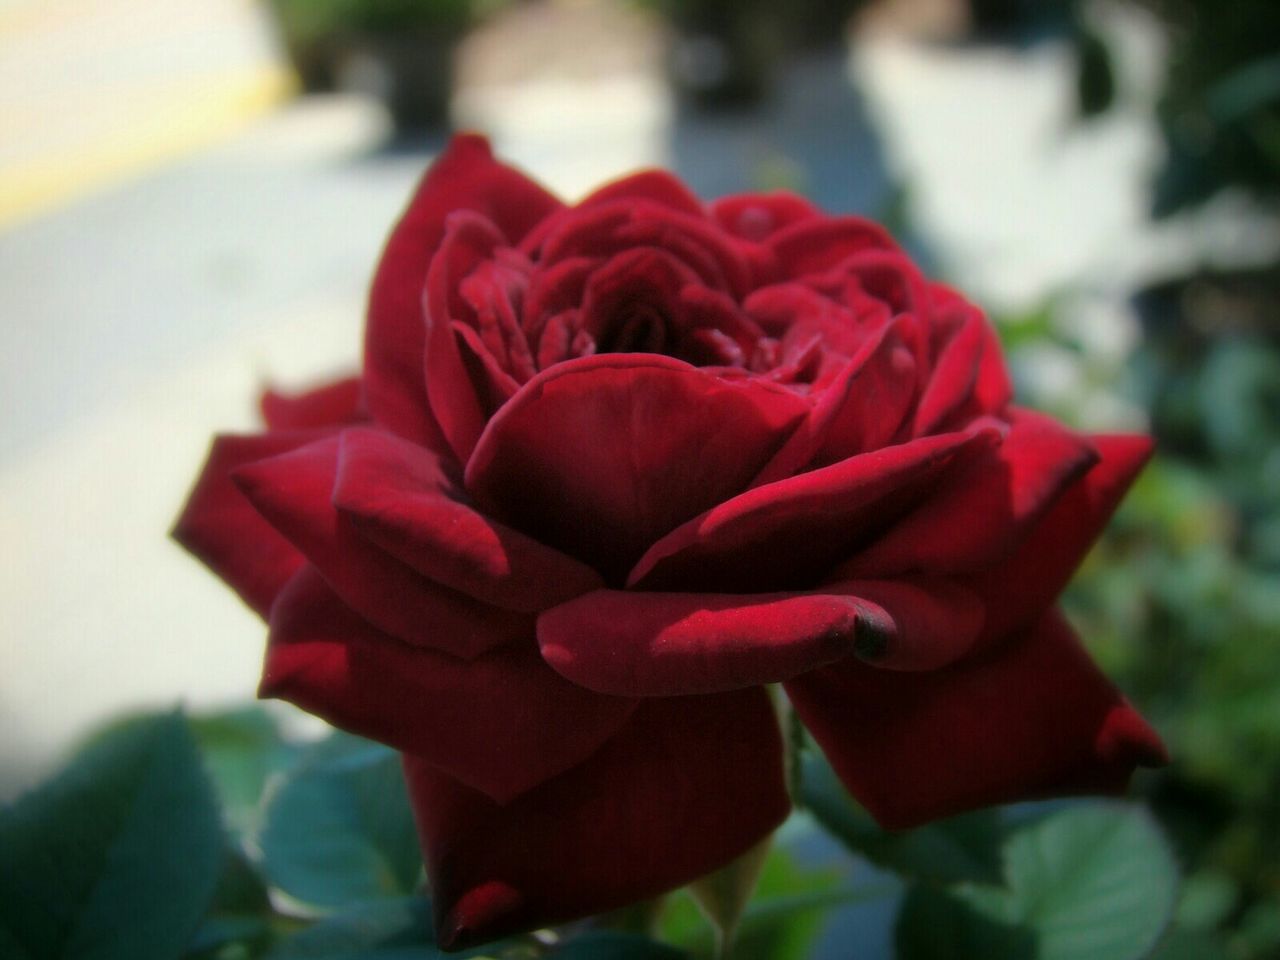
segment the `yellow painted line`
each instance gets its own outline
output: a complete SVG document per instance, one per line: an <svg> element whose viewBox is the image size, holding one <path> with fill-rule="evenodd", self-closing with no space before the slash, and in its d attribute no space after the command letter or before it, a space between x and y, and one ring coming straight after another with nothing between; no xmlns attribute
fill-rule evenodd
<svg viewBox="0 0 1280 960"><path fill-rule="evenodd" d="M101 188L225 140L290 97L297 87L290 71L278 65L265 65L227 75L198 77L165 88L154 100L131 116L129 123L89 141L8 166L0 165L0 230L60 207Z"/></svg>

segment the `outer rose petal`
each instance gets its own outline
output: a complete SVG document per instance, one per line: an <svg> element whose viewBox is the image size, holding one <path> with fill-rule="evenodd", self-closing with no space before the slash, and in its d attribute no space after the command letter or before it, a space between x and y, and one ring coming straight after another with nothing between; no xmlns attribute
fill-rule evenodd
<svg viewBox="0 0 1280 960"><path fill-rule="evenodd" d="M1161 764L1167 759L1158 737L1091 662L1065 621L1054 611L1001 651L940 670L911 673L878 670L850 660L785 684L792 703L848 788L885 828L902 829L981 806L1054 795L1123 791L1134 767Z"/></svg>
<svg viewBox="0 0 1280 960"><path fill-rule="evenodd" d="M821 211L805 198L789 192L780 191L761 194L743 194L724 197L713 202L710 207L711 214L724 229L738 238L753 242L763 242L782 229L800 221L820 216Z"/></svg>
<svg viewBox="0 0 1280 960"><path fill-rule="evenodd" d="M771 236L766 243L777 260L780 276L794 280L808 275L822 273L841 264L854 254L877 250L897 250L897 245L885 229L875 222L852 216L800 220Z"/></svg>
<svg viewBox="0 0 1280 960"><path fill-rule="evenodd" d="M468 659L529 634L531 625L527 617L486 605L429 580L363 538L351 522L334 507L331 498L338 464L339 438L334 436L279 456L246 466L236 472L235 479L258 511L314 564L344 602L378 628L413 644L429 647Z"/></svg>
<svg viewBox="0 0 1280 960"><path fill-rule="evenodd" d="M913 435L933 433L958 420L1002 412L1011 400L1012 389L995 332L979 310L957 299L950 309L964 312L959 326L942 348L936 360L930 381L915 411Z"/></svg>
<svg viewBox="0 0 1280 960"><path fill-rule="evenodd" d="M436 421L461 464L466 462L488 417L482 406L480 392L463 362L453 324L459 285L478 265L490 259L502 244L503 237L496 225L479 214L461 210L447 218L445 233L427 274L423 312L426 334L423 358L427 397Z"/></svg>
<svg viewBox="0 0 1280 960"><path fill-rule="evenodd" d="M271 629L260 696L285 699L343 729L416 753L426 761L502 804L582 761L622 727L635 708L635 701L593 694L566 681L543 663L531 643L496 650L470 661L405 644L378 631L342 604L314 568L305 566L284 589L271 613Z"/></svg>
<svg viewBox="0 0 1280 960"><path fill-rule="evenodd" d="M466 469L466 486L483 510L587 562L617 583L648 544L690 517L741 490L784 441L807 407L803 400L784 388L758 382L725 380L671 358L641 354L611 354L564 362L532 378L489 422Z"/></svg>
<svg viewBox="0 0 1280 960"><path fill-rule="evenodd" d="M245 603L265 618L279 590L304 562L300 552L255 510L231 479L232 472L243 465L283 453L316 440L321 434L315 431L281 431L265 435L247 436L220 435L214 439L208 457L171 534L174 539L232 587Z"/></svg>
<svg viewBox="0 0 1280 960"><path fill-rule="evenodd" d="M425 341L421 302L428 266L443 235L444 220L450 212L461 209L476 210L497 224L511 243L517 243L536 224L562 206L558 200L528 178L494 160L487 142L479 136L456 136L428 171L385 246L370 293L365 346L365 376L368 408L374 419L401 435L437 449L445 449L427 403L422 364Z"/></svg>
<svg viewBox="0 0 1280 960"><path fill-rule="evenodd" d="M407 754L404 762L433 894L437 940L447 950L624 906L677 887L722 866L755 845L784 819L790 807L784 780L781 740L769 696L759 687L725 694L643 701L624 729L581 765L501 807Z"/></svg>
<svg viewBox="0 0 1280 960"><path fill-rule="evenodd" d="M878 610L847 596L799 593L741 594L664 593L598 590L541 614L536 630L544 659L568 679L597 692L629 696L661 697L721 692L785 680L851 654L860 634L879 631Z"/></svg>
<svg viewBox="0 0 1280 960"><path fill-rule="evenodd" d="M627 584L650 590L679 589L757 591L804 586L821 580L835 562L875 535L922 496L924 490L960 460L995 442L996 431L984 428L973 432L941 435L862 454L839 463L750 490L685 523L654 544L632 569Z"/></svg>
<svg viewBox="0 0 1280 960"><path fill-rule="evenodd" d="M357 376L343 379L320 387L294 394L284 394L268 388L259 401L264 420L271 431L340 427L366 419L363 407L361 378Z"/></svg>
<svg viewBox="0 0 1280 960"><path fill-rule="evenodd" d="M342 436L334 503L364 537L432 580L493 605L522 612L538 612L604 585L600 576L589 567L469 508L462 487L444 472L437 457L415 445L378 430L347 430Z"/></svg>
<svg viewBox="0 0 1280 960"><path fill-rule="evenodd" d="M1142 436L1094 436L1090 439L1102 459L1061 496L1047 515L1010 556L992 569L964 580L967 586L986 600L988 615L982 642L992 642L1035 621L1063 589L1152 453L1152 440Z"/></svg>
<svg viewBox="0 0 1280 960"><path fill-rule="evenodd" d="M945 486L887 531L883 537L838 568L837 576L888 576L906 572L954 573L979 571L1005 558L1030 532L1065 490L1097 462L1097 455L1088 441L1047 417L1027 411L1016 412L1011 430L1000 445L977 456L951 476Z"/></svg>
<svg viewBox="0 0 1280 960"><path fill-rule="evenodd" d="M887 324L867 338L857 353L823 391L805 419L786 444L753 481L756 486L787 478L816 460L818 466L824 466L865 451L879 449L889 444L907 412L915 393L914 361L897 334L896 324Z"/></svg>

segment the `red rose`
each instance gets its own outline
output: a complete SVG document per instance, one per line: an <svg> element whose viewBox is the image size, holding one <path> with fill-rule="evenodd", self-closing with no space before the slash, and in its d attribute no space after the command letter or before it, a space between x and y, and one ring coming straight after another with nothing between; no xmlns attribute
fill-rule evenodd
<svg viewBox="0 0 1280 960"><path fill-rule="evenodd" d="M765 837L788 813L781 739L766 684L778 681L850 790L887 827L906 827L973 807L1029 797L1122 789L1135 765L1161 762L1161 742L1087 657L1052 604L1150 452L1145 437L1080 436L1046 417L1011 406L1009 381L991 326L961 295L925 279L881 228L860 218L827 216L790 194L743 195L704 205L668 174L648 171L610 185L571 208L493 158L482 138L458 137L429 171L389 241L371 288L363 377L306 396L265 398L266 434L218 438L175 534L271 623L262 691L403 751L436 904L438 937L448 947L606 910L671 889L721 866Z"/></svg>

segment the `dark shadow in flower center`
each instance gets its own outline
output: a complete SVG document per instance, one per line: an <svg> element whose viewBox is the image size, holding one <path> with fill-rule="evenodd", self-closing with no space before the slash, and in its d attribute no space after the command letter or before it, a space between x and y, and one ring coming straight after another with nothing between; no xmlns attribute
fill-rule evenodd
<svg viewBox="0 0 1280 960"><path fill-rule="evenodd" d="M611 353L645 353L670 354L677 347L673 320L669 313L656 304L649 297L635 296L627 299L619 305L602 332L597 344L598 352Z"/></svg>

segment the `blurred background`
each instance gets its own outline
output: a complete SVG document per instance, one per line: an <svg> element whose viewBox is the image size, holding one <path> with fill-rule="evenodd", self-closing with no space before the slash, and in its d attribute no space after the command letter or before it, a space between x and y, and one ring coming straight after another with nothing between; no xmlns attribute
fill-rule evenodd
<svg viewBox="0 0 1280 960"><path fill-rule="evenodd" d="M1274 0L874 0L55 0L0 0L0 760L0 801L48 774L78 736L119 711L185 703L195 710L245 701L257 681L262 625L165 537L215 430L251 430L261 386L301 387L356 365L365 287L386 231L451 126L488 132L500 154L569 198L641 165L670 166L705 197L749 189L793 188L832 211L865 213L887 223L933 273L966 290L999 324L1022 399L1085 429L1152 431L1161 451L1066 598L1092 649L1169 740L1174 766L1140 782L1187 872L1170 957L1280 957L1280 154L1280 5Z"/></svg>

